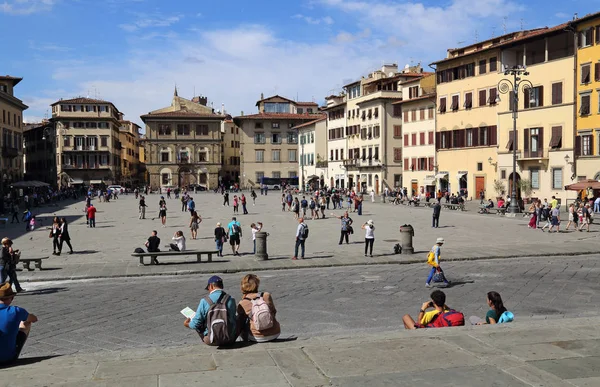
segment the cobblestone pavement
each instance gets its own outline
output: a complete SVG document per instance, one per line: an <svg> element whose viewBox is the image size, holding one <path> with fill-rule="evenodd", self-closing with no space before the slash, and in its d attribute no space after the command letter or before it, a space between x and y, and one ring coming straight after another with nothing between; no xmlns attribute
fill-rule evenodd
<svg viewBox="0 0 600 387"><path fill-rule="evenodd" d="M187 249L214 249L213 232L216 223L228 224L233 214L232 207L223 207L221 196L213 193L202 193L195 195L197 207L204 220L201 225L198 240L191 240L188 227L189 219L187 213L181 211L181 203L175 199L168 200L168 220L166 229L161 227L156 212L159 196L154 194L148 197L147 220L138 220L137 200L131 195L125 195L109 203L97 203L97 228L91 229L86 227L83 215L84 202L80 202L57 209L56 214L71 219L70 231L76 255L52 256L52 240L48 238L48 229L53 213L49 212L39 217L43 225L35 231L19 236L22 225L8 225L2 234L17 238L14 245L23 251L23 257L50 256L44 263L45 271L20 272L21 279L38 280L164 274L176 274L214 271L219 272L335 265L404 262L409 259L423 260L437 237L446 238L443 254L446 259L462 259L478 257L519 257L527 255L548 255L596 252L600 236L598 225L593 225L590 233L572 232L552 234L527 229L527 219L520 217L510 219L495 215L476 214L477 202L468 202L466 212L443 211L439 229L431 229L431 209L366 202L363 216L350 213L355 222L355 232L349 245L338 245L339 221L330 214L342 215L340 210L326 210L327 219L309 220L310 233L305 261L290 261L297 223L290 212L281 212L280 195L259 196L256 206L249 205L250 215L238 215L244 231L241 247L242 257L225 256L210 264L196 264L194 256L163 259L165 265L140 267L137 259L129 255L137 247L141 247L153 229L157 229L163 245L168 243L176 230L182 229L188 238ZM268 241L270 261L257 263L252 254L250 223L262 221L270 235ZM415 255L393 255L393 245L399 242L399 225L411 223L415 229ZM376 225L375 258L364 258L363 232L359 226L369 219L373 219ZM230 248L226 246L225 253L230 254Z"/></svg>
<svg viewBox="0 0 600 387"><path fill-rule="evenodd" d="M183 317L178 312L186 306L196 308L201 297L205 295L204 288L208 275L180 277L146 277L142 278L30 283L28 292L16 298L16 304L39 316L40 320L34 327L24 353L29 356L110 351L141 347L163 347L198 344L198 336L183 327ZM273 293L284 335L296 335L300 337L389 331L401 329L401 316L406 313L415 314L430 292L424 285L427 267L423 265L374 265L357 267L292 270L258 273L262 280L261 289ZM520 320L600 315L594 300L600 289L598 255L586 257L530 258L448 263L444 265L447 276L455 284L446 290L449 305L469 315L484 316L486 311L486 291L495 290L501 293L507 306ZM239 300L239 282L241 274L223 275L226 289Z"/></svg>

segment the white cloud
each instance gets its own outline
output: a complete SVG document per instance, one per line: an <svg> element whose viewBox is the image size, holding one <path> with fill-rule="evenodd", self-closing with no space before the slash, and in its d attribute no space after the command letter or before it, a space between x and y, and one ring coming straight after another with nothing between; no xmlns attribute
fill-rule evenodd
<svg viewBox="0 0 600 387"><path fill-rule="evenodd" d="M41 12L49 11L55 4L57 0L4 0L4 2L0 3L0 13L6 13L12 15L28 15Z"/></svg>
<svg viewBox="0 0 600 387"><path fill-rule="evenodd" d="M302 20L309 24L316 25L323 24L327 25L331 25L334 24L334 20L330 16L326 16L321 18L315 18L301 14L297 14L293 16L293 18Z"/></svg>
<svg viewBox="0 0 600 387"><path fill-rule="evenodd" d="M128 32L133 32L137 31L141 29L159 27L169 27L179 22L183 17L183 15L173 15L169 16L158 14L149 15L142 13L138 13L136 19L129 23L119 25L120 28Z"/></svg>

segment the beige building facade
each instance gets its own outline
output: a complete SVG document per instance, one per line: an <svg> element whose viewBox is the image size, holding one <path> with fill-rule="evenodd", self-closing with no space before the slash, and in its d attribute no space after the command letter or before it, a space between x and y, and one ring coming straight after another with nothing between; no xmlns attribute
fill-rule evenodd
<svg viewBox="0 0 600 387"><path fill-rule="evenodd" d="M327 104L321 109L326 115L326 145L325 154L320 154L316 161L322 167L327 169L325 184L330 188L347 188L349 183L348 176L348 169L351 167L354 160L348 160L348 137L346 131L348 121L346 116L347 94L341 94L339 95L332 95L325 98ZM361 85L359 80L351 85Z"/></svg>
<svg viewBox="0 0 600 387"><path fill-rule="evenodd" d="M226 117L214 111L211 107L207 106L208 101L206 97L195 97L191 100L179 97L176 89L170 106L149 112L141 117L146 126L145 143L146 168L148 172L150 187L154 190L159 189L163 191L169 188L176 188L185 189L198 185L205 189L213 189L218 186L222 159L222 122Z"/></svg>
<svg viewBox="0 0 600 387"><path fill-rule="evenodd" d="M139 125L127 120L122 120L119 130L119 138L121 145L122 158L121 169L121 184L130 187L137 185L140 181L140 154L139 156L140 140Z"/></svg>
<svg viewBox="0 0 600 387"><path fill-rule="evenodd" d="M227 187L240 182L240 170L241 158L240 154L241 148L241 129L236 125L231 117L228 117L223 123L222 136L223 134L222 152L223 156L222 163L222 168L220 177L220 181Z"/></svg>
<svg viewBox="0 0 600 387"><path fill-rule="evenodd" d="M435 147L435 116L436 112L435 105L436 101L435 90L435 74L429 74L422 77L402 82L401 87L403 97L402 101L394 102L394 108L401 108L403 120L402 126L396 124L393 129L393 137L398 145L401 140L401 148L397 146L403 160L403 181L409 197L423 195L427 192L432 193L436 192L435 177L436 164L435 159L436 154Z"/></svg>
<svg viewBox="0 0 600 387"><path fill-rule="evenodd" d="M320 117L317 104L310 102L297 102L277 95L267 98L262 98L256 104L259 110L257 114L239 116L234 118L234 123L241 128L241 144L240 156L241 160L240 177L242 187L258 187L263 177L283 180L298 177L298 133L295 127L300 124L315 120Z"/></svg>
<svg viewBox="0 0 600 387"><path fill-rule="evenodd" d="M300 186L306 189L316 190L326 185L328 181L327 174L327 163L322 161L326 157L327 151L327 122L326 117L322 117L315 120L295 127L298 132L299 140L298 150L299 154L299 168L298 175L300 179Z"/></svg>
<svg viewBox="0 0 600 387"><path fill-rule="evenodd" d="M0 146L1 151L0 158L0 184L4 186L11 182L22 181L24 171L23 158L23 111L28 108L14 93L14 88L23 78L8 76L0 76L0 110L2 113L0 124L1 129Z"/></svg>
<svg viewBox="0 0 600 387"><path fill-rule="evenodd" d="M52 104L52 121L54 122L57 135L57 170L59 185L64 186L76 184L104 184L108 185L120 182L121 178L122 155L119 130L122 116L118 109L109 101L86 98L76 98L65 100L60 100Z"/></svg>

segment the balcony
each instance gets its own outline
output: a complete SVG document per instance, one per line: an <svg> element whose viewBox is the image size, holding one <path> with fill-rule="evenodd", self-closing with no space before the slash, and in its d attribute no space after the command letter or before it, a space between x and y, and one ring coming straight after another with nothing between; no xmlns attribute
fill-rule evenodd
<svg viewBox="0 0 600 387"><path fill-rule="evenodd" d="M381 165L381 161L373 158L367 158L365 159L360 159L360 163L359 166L362 167L380 167Z"/></svg>
<svg viewBox="0 0 600 387"><path fill-rule="evenodd" d="M63 152L74 151L96 151L99 149L94 145L87 146L79 145L75 145L70 149L66 146L63 147Z"/></svg>
<svg viewBox="0 0 600 387"><path fill-rule="evenodd" d="M538 161L545 160L549 159L549 148L542 149L538 149L536 153L529 150L527 151L521 150L517 150L517 161L521 162L534 160ZM508 152L511 154L513 152Z"/></svg>
<svg viewBox="0 0 600 387"><path fill-rule="evenodd" d="M343 160L343 166L347 168L348 169L357 169L359 165L359 159L347 159Z"/></svg>
<svg viewBox="0 0 600 387"><path fill-rule="evenodd" d="M73 169L77 170L98 169L106 169L110 168L110 165L92 164L71 165L63 164L61 169L66 169L73 170Z"/></svg>
<svg viewBox="0 0 600 387"><path fill-rule="evenodd" d="M328 166L328 161L317 161L316 164L316 168L327 168Z"/></svg>
<svg viewBox="0 0 600 387"><path fill-rule="evenodd" d="M4 157L13 158L18 157L19 153L18 149L16 148L6 147L2 147L2 156Z"/></svg>

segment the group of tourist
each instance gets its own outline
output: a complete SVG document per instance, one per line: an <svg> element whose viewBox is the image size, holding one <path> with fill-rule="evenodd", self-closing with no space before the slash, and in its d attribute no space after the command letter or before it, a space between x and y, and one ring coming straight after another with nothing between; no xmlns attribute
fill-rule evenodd
<svg viewBox="0 0 600 387"><path fill-rule="evenodd" d="M549 203L546 198L544 201L538 200L533 201L527 210L530 215L530 220L528 224L528 228L533 229L538 229L544 232L547 227L549 232L559 232L561 220L560 217L560 204L554 195ZM575 230L581 231L585 228L589 233L589 226L593 219L593 213L590 203L582 202L577 202L569 205L568 212L568 222L564 231L568 231L572 224ZM540 222L546 223L540 228Z"/></svg>

